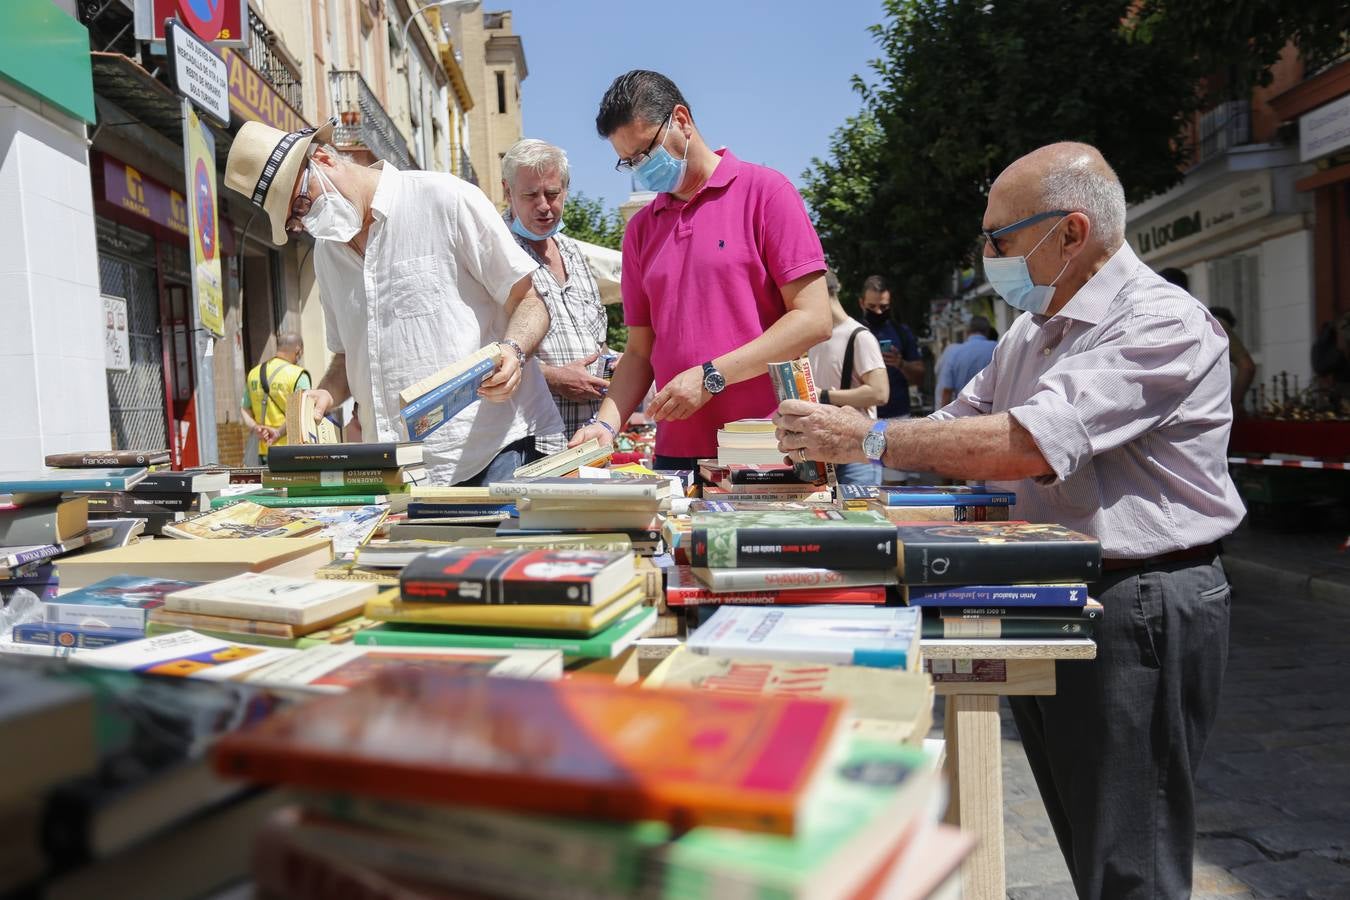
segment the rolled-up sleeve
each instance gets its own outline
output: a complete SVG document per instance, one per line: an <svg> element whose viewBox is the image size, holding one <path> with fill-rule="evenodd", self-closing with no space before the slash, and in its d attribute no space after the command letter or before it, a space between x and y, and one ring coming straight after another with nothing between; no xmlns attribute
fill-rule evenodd
<svg viewBox="0 0 1350 900"><path fill-rule="evenodd" d="M1068 479L1095 455L1124 445L1164 423L1175 414L1210 366L1197 363L1201 341L1180 318L1139 312L1120 321L1111 332L1086 351L1064 355L1040 377L1034 392L1025 402L1008 410L1010 415L1028 431L1058 480Z"/></svg>

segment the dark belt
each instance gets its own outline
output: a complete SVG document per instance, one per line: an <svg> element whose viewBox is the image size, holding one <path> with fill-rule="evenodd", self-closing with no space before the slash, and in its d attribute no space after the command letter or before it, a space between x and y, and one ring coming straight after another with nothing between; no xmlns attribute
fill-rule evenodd
<svg viewBox="0 0 1350 900"><path fill-rule="evenodd" d="M1128 569L1145 568L1195 560L1211 559L1222 551L1221 543L1216 541L1205 545L1173 551L1142 559L1106 558L1102 559L1102 572L1108 572Z"/></svg>

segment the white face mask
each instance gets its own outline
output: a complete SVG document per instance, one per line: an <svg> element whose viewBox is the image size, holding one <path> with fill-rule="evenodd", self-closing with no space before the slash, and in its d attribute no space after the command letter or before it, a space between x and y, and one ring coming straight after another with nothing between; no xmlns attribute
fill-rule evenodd
<svg viewBox="0 0 1350 900"><path fill-rule="evenodd" d="M306 231L315 239L342 242L350 241L361 229L361 215L353 204L339 193L336 188L319 167L311 164L311 172L321 188L321 195L314 199L310 210L301 220Z"/></svg>

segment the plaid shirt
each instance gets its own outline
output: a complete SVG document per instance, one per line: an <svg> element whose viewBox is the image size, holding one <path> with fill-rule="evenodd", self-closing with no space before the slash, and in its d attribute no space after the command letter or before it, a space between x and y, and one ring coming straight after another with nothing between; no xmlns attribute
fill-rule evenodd
<svg viewBox="0 0 1350 900"><path fill-rule="evenodd" d="M533 287L545 303L551 318L551 328L535 350L535 356L546 365L563 366L588 357L600 350L606 340L607 318L594 277L576 241L559 233L554 236L568 276L565 284L559 285L545 259L535 252L530 242L513 233L518 244L540 264L533 276ZM536 449L547 454L565 449L567 440L597 412L602 400L578 401L552 394L564 423L563 439L536 437ZM591 375L602 377L603 356L587 367Z"/></svg>

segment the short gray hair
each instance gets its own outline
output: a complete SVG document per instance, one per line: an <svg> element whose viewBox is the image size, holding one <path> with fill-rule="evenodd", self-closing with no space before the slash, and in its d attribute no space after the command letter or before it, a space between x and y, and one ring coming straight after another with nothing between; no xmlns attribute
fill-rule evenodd
<svg viewBox="0 0 1350 900"><path fill-rule="evenodd" d="M1104 173L1088 156L1084 155L1048 173L1041 181L1041 209L1081 212L1088 217L1104 246L1113 250L1118 248L1124 240L1127 207L1122 185L1109 166Z"/></svg>
<svg viewBox="0 0 1350 900"><path fill-rule="evenodd" d="M509 187L514 187L517 171L523 168L532 171L541 176L555 170L559 173L564 188L568 188L570 181L570 170L566 153L560 148L538 139L523 139L514 144L504 155L501 162L503 179Z"/></svg>

